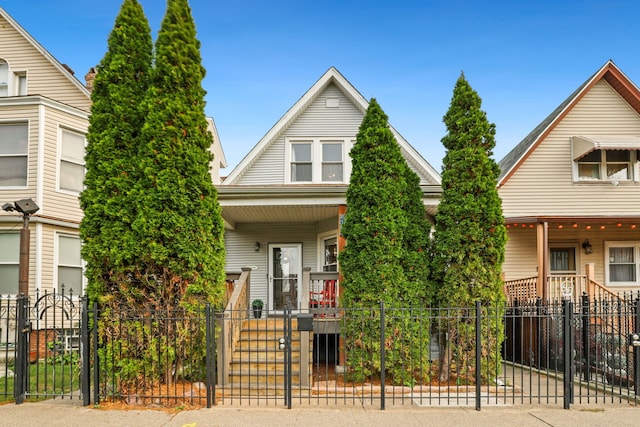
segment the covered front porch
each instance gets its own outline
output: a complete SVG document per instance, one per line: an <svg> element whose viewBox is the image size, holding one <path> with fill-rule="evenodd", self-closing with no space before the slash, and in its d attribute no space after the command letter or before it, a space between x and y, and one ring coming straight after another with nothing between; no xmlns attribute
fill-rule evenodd
<svg viewBox="0 0 640 427"><path fill-rule="evenodd" d="M614 297L640 288L640 217L545 217L507 218L508 240L505 261L503 265L504 289L509 303L540 298L544 300L576 299L585 294L592 300Z"/></svg>

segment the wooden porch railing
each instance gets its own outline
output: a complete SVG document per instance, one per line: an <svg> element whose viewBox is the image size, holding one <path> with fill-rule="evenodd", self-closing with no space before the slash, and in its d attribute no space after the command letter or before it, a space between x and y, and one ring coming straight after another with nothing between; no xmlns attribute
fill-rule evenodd
<svg viewBox="0 0 640 427"><path fill-rule="evenodd" d="M586 275L553 275L547 277L546 289L547 291L547 299L552 300L571 299L576 303L580 303L580 297L585 294L589 296L590 301L600 301L604 299L615 301L620 299L618 295L603 285L591 279ZM537 276L520 279L507 281L504 282L504 289L508 304L511 304L517 300L520 303L533 303L537 297L543 298L537 292Z"/></svg>
<svg viewBox="0 0 640 427"><path fill-rule="evenodd" d="M241 273L227 273L227 283L233 282L233 289L230 296L224 311L219 319L220 331L217 350L218 380L218 385L227 385L229 380L229 368L242 328L244 321L249 318L250 294L250 268L243 268Z"/></svg>

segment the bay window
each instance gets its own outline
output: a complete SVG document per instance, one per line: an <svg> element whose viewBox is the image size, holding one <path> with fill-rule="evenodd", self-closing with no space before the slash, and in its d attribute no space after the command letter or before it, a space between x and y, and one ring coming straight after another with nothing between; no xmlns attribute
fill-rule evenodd
<svg viewBox="0 0 640 427"><path fill-rule="evenodd" d="M0 123L0 186L18 186L23 187L27 185L28 142L28 127L27 123Z"/></svg>
<svg viewBox="0 0 640 427"><path fill-rule="evenodd" d="M60 135L61 147L59 179L59 189L69 191L76 193L80 193L83 189L84 169L84 156L85 138L82 134L65 129L61 129Z"/></svg>

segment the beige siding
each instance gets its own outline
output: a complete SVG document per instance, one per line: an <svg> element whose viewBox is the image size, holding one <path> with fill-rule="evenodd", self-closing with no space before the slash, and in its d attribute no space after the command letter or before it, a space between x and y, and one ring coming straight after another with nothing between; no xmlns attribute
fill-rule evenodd
<svg viewBox="0 0 640 427"><path fill-rule="evenodd" d="M90 110L90 98L65 76L24 37L4 19L0 16L0 57L8 62L11 70L16 71L25 71L27 75L27 93L31 95L42 95L86 111ZM87 70L77 70L84 75Z"/></svg>
<svg viewBox="0 0 640 427"><path fill-rule="evenodd" d="M605 265L608 255L605 251L605 242L624 241L640 242L640 226L633 229L628 224L608 226L602 231L598 226L588 230L585 224L580 224L575 228L566 226L561 229L553 225L549 227L548 238L550 246L559 245L577 245L577 274L585 274L585 265L592 262L595 267L595 280L602 285L606 285L605 272ZM508 232L509 239L507 243L505 261L503 265L503 271L505 275L505 280L513 280L537 275L536 234L536 229L511 227ZM583 242L588 239L593 248L593 253L587 255L581 247ZM608 288L614 292L628 291L629 288L613 285Z"/></svg>
<svg viewBox="0 0 640 427"><path fill-rule="evenodd" d="M617 188L607 183L574 183L572 178L571 135L640 135L640 116L604 81L597 83L532 153L499 191L503 204L503 210L506 217L537 215L563 216L620 215L638 215L637 201L640 194L639 184L622 182Z"/></svg>
<svg viewBox="0 0 640 427"><path fill-rule="evenodd" d="M11 201L26 198L36 198L37 174L38 146L39 118L37 105L23 106L3 106L0 99L0 123L23 122L28 123L28 154L27 189L20 188L12 189L0 188L0 196L2 201ZM5 214L1 210L0 215Z"/></svg>
<svg viewBox="0 0 640 427"><path fill-rule="evenodd" d="M285 166L285 137L351 137L355 139L357 132L363 118L363 115L335 85L331 83L317 98L296 120L291 126L287 129L266 149L242 178L238 184L244 185L269 184L284 184ZM339 98L340 108L326 108L326 98Z"/></svg>
<svg viewBox="0 0 640 427"><path fill-rule="evenodd" d="M80 208L78 195L58 190L57 180L59 168L59 128L64 128L82 133L86 133L88 124L87 120L73 116L62 111L48 108L45 113L46 121L44 172L44 199L41 206L43 213L54 218L77 223L82 219L82 212Z"/></svg>

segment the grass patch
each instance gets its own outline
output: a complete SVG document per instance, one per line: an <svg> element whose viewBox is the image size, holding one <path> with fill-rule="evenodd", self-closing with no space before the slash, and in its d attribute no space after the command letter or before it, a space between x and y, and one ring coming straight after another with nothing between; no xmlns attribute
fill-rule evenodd
<svg viewBox="0 0 640 427"><path fill-rule="evenodd" d="M29 387L27 398L32 401L43 400L58 395L67 394L80 389L80 375L77 363L67 364L56 361L52 363L43 360L29 365ZM0 379L0 402L10 402L14 401L14 377L4 377ZM14 370L13 365L9 365L9 369Z"/></svg>

